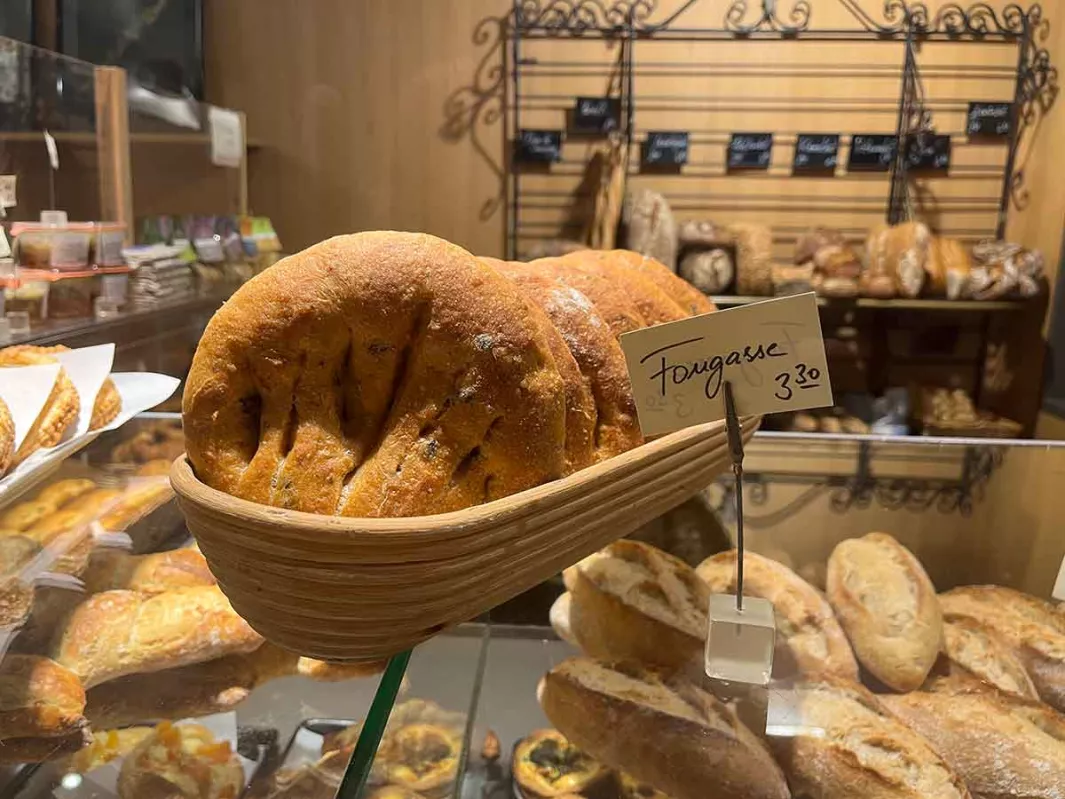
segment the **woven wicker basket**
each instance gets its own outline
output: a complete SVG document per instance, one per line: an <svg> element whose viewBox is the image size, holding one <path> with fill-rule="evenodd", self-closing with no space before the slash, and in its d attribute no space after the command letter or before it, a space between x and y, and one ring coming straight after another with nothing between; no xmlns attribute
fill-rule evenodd
<svg viewBox="0 0 1065 799"><path fill-rule="evenodd" d="M519 594L608 543L627 534L698 492L729 465L725 426L720 421L681 430L562 479L496 501L457 512L425 517L374 519L325 516L285 510L235 498L201 484L184 456L175 462L170 476L189 527L234 608L269 641L304 655L331 660L375 660L403 651L448 627L474 617ZM744 438L754 433L758 419L744 420Z"/></svg>

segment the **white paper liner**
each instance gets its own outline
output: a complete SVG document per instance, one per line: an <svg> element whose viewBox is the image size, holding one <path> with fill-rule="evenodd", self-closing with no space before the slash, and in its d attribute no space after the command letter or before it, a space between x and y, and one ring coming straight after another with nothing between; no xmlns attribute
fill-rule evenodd
<svg viewBox="0 0 1065 799"><path fill-rule="evenodd" d="M0 397L6 404L14 422L15 433L14 450L22 444L48 398L55 384L60 367L57 363L43 365L7 368L0 369Z"/></svg>
<svg viewBox="0 0 1065 799"><path fill-rule="evenodd" d="M113 364L115 345L110 343L89 347L54 353L54 357L60 362L78 392L80 408L76 426L64 438L71 438L83 435L88 432L95 400Z"/></svg>

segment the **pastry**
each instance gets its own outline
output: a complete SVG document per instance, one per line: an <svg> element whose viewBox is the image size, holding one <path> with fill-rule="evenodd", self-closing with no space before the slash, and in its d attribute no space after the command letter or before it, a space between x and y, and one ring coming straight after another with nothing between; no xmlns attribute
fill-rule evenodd
<svg viewBox="0 0 1065 799"><path fill-rule="evenodd" d="M591 656L606 660L634 661L671 669L684 669L701 660L707 628L707 610L710 592L691 567L678 559L647 544L625 539L615 542L564 571L564 579L571 596L571 629L582 649Z"/></svg>
<svg viewBox="0 0 1065 799"><path fill-rule="evenodd" d="M548 342L555 365L564 383L566 414L565 466L564 471L567 475L584 468L593 462L594 453L595 402L592 392L580 370L565 340L550 318L545 314L544 299L529 282L518 279L515 274L523 269L523 264L515 264L510 269L505 262L482 257L482 262L514 281L530 306L529 311L530 319L537 320L542 334Z"/></svg>
<svg viewBox="0 0 1065 799"><path fill-rule="evenodd" d="M6 655L0 662L0 738L48 738L68 735L86 726L84 712L86 701L85 692L76 675L56 662L47 658L29 655Z"/></svg>
<svg viewBox="0 0 1065 799"><path fill-rule="evenodd" d="M80 407L78 393L65 370L60 367L55 383L40 412L15 453L11 466L19 464L37 450L57 445L71 426L75 424ZM56 363L55 358L40 350L48 349L24 345L0 349L0 367L12 367Z"/></svg>
<svg viewBox="0 0 1065 799"><path fill-rule="evenodd" d="M128 462L135 463L146 463L150 461L160 459L170 463L184 452L184 435L180 424L158 421L147 425L129 439L114 447L111 454L111 461L118 463Z"/></svg>
<svg viewBox="0 0 1065 799"><path fill-rule="evenodd" d="M622 291L635 306L646 325L652 325L687 318L689 314L653 281L631 267L623 264L623 258L617 254L622 251L600 251L586 250L564 256L558 260L567 270L589 271L605 279Z"/></svg>
<svg viewBox="0 0 1065 799"><path fill-rule="evenodd" d="M104 730L93 733L91 743L72 757L67 768L68 772L77 773L86 773L127 755L154 731L151 726L134 726L125 728Z"/></svg>
<svg viewBox="0 0 1065 799"><path fill-rule="evenodd" d="M882 700L888 709L916 732L925 737L976 796L1000 799L1008 797L1056 797L1065 795L1065 717L1040 702L1009 697L995 690L916 692L901 696L886 696Z"/></svg>
<svg viewBox="0 0 1065 799"><path fill-rule="evenodd" d="M0 536L0 628L19 627L30 617L35 592L31 581L24 578L22 574L23 569L42 551L39 543L27 537L18 535Z"/></svg>
<svg viewBox="0 0 1065 799"><path fill-rule="evenodd" d="M244 773L240 762L228 741L217 741L208 729L200 725L188 723L179 725L162 722L123 759L117 782L117 797L124 799L237 799L244 786Z"/></svg>
<svg viewBox="0 0 1065 799"><path fill-rule="evenodd" d="M538 266L501 262L492 262L495 267L519 286L529 299L541 308L561 335L587 385L594 404L592 425L593 459L600 461L635 447L643 441L636 415L636 410L624 356L620 346L610 333L605 321L585 295L546 273Z"/></svg>
<svg viewBox="0 0 1065 799"><path fill-rule="evenodd" d="M826 582L827 596L862 665L884 684L897 691L915 690L923 683L936 660L943 642L943 622L934 587L918 560L891 536L883 533L871 533L861 538L849 539L837 545L829 558Z"/></svg>
<svg viewBox="0 0 1065 799"><path fill-rule="evenodd" d="M938 599L943 612L947 618L969 617L993 629L1010 647L1025 668L1042 700L1059 711L1065 712L1065 616L1057 611L1050 603L1008 588L988 585L958 587L942 594Z"/></svg>
<svg viewBox="0 0 1065 799"><path fill-rule="evenodd" d="M924 738L899 721L867 690L857 683L827 676L796 685L781 696L795 717L795 735L770 738L770 743L795 796L815 796L821 799L972 799L963 780Z"/></svg>
<svg viewBox="0 0 1065 799"><path fill-rule="evenodd" d="M88 568L82 576L86 593L92 594L115 589L124 589L147 595L153 595L180 588L214 585L216 580L210 571L204 558L199 552L187 548L144 555L132 555L122 551L109 549L99 549L91 555Z"/></svg>
<svg viewBox="0 0 1065 799"><path fill-rule="evenodd" d="M564 471L565 390L546 341L515 286L462 249L429 235L378 232L336 237L281 261L243 285L210 320L193 359L182 402L187 454L199 479L214 488L254 502L309 512L353 516L411 516L452 511L506 496L557 478Z"/></svg>
<svg viewBox="0 0 1065 799"><path fill-rule="evenodd" d="M961 667L966 674L970 674L1004 692L1028 699L1037 700L1039 695L1020 659L1016 657L1009 644L991 628L970 617L944 615L944 653L951 666Z"/></svg>
<svg viewBox="0 0 1065 799"><path fill-rule="evenodd" d="M89 425L89 431L98 430L113 421L118 415L122 407L121 397L112 379L108 376L104 381L95 399Z"/></svg>
<svg viewBox="0 0 1065 799"><path fill-rule="evenodd" d="M55 660L78 675L87 688L129 674L158 671L196 663L231 654L251 652L263 641L233 609L217 585L174 590L149 598L132 591L116 590L93 595L77 606L58 628L53 648Z"/></svg>
<svg viewBox="0 0 1065 799"><path fill-rule="evenodd" d="M5 402L0 398L0 478L6 473L12 462L15 452L14 446L15 434L14 422L9 409Z"/></svg>
<svg viewBox="0 0 1065 799"><path fill-rule="evenodd" d="M443 725L425 723L412 723L391 731L382 739L374 764L381 768L384 779L389 783L428 796L439 796L449 791L456 778L462 750L462 732Z"/></svg>
<svg viewBox="0 0 1065 799"><path fill-rule="evenodd" d="M531 262L530 266L557 280L587 298L604 321L616 339L625 333L645 327L648 323L627 293L596 271L588 269L575 269L568 263L559 258L549 258ZM586 258L583 251L568 256Z"/></svg>
<svg viewBox="0 0 1065 799"><path fill-rule="evenodd" d="M23 531L23 534L45 545L57 538L60 534L82 530L99 517L101 513L114 503L121 493L118 489L99 488L91 491L64 505L62 509L49 514Z"/></svg>
<svg viewBox="0 0 1065 799"><path fill-rule="evenodd" d="M97 487L93 481L85 478L68 478L53 483L41 490L36 497L37 501L51 505L54 510L59 510L74 500L83 496Z"/></svg>
<svg viewBox="0 0 1065 799"><path fill-rule="evenodd" d="M57 510L53 504L35 499L17 503L0 516L0 530L10 533L22 532Z"/></svg>
<svg viewBox="0 0 1065 799"><path fill-rule="evenodd" d="M547 799L569 794L585 796L602 789L611 778L611 771L574 745L556 730L542 729L531 733L517 743L514 750L511 769L517 793L521 799Z"/></svg>
<svg viewBox="0 0 1065 799"><path fill-rule="evenodd" d="M168 480L153 480L143 483L133 483L110 508L98 519L103 530L113 532L124 531L134 523L167 502L174 494Z"/></svg>
<svg viewBox="0 0 1065 799"><path fill-rule="evenodd" d="M733 710L693 684L678 680L664 681L651 672L635 667L611 667L586 658L570 658L549 671L539 684L538 696L546 716L567 739L603 764L620 769L678 799L759 799L771 797L782 799L790 796L783 776L761 741L739 721Z"/></svg>
<svg viewBox="0 0 1065 799"><path fill-rule="evenodd" d="M364 663L334 663L307 657L299 657L296 666L296 674L321 682L336 682L365 677L381 673L387 665L386 661L380 661Z"/></svg>
<svg viewBox="0 0 1065 799"><path fill-rule="evenodd" d="M911 221L890 227L882 227L873 231L867 244L871 271L875 274L886 274L892 277L897 295L913 299L921 293L926 277L925 271L932 236L926 224Z"/></svg>
<svg viewBox="0 0 1065 799"><path fill-rule="evenodd" d="M796 671L812 674L824 672L851 679L858 679L858 670L853 651L831 607L820 592L784 565L748 551L745 555L744 594L765 598L773 604L777 633L777 652L774 661L774 670L778 677ZM703 561L696 569L697 576L707 584L711 593L735 593L737 553L733 550L715 555Z"/></svg>
<svg viewBox="0 0 1065 799"><path fill-rule="evenodd" d="M141 465L134 471L134 475L140 477L147 477L168 476L173 462L162 458L150 460Z"/></svg>

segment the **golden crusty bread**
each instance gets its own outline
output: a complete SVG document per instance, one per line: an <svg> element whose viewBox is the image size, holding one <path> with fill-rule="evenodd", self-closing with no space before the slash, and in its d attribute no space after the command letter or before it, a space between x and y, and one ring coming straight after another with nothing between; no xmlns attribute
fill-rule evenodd
<svg viewBox="0 0 1065 799"><path fill-rule="evenodd" d="M212 318L196 350L182 401L187 454L198 477L213 488L256 502L310 512L354 516L404 516L441 513L496 499L559 477L564 470L565 390L542 330L530 320L525 300L511 282L460 248L430 235L389 232L371 232L336 237L282 260L243 285Z"/></svg>
<svg viewBox="0 0 1065 799"><path fill-rule="evenodd" d="M612 661L633 661L674 670L700 664L707 628L707 613L710 591L697 577L693 569L682 561L645 543L623 539L613 543L564 570L564 580L571 596L570 623L572 633L583 650L592 657Z"/></svg>
<svg viewBox="0 0 1065 799"><path fill-rule="evenodd" d="M593 397L593 457L597 462L638 446L643 440L639 427L624 354L605 321L591 301L585 295L546 272L541 267L515 262L492 262L495 267L518 285L530 300L541 308L560 333Z"/></svg>
<svg viewBox="0 0 1065 799"><path fill-rule="evenodd" d="M14 457L15 451L14 447L15 433L14 422L6 403L0 398L0 478L4 475L10 466Z"/></svg>
<svg viewBox="0 0 1065 799"><path fill-rule="evenodd" d="M26 536L45 544L49 543L63 533L80 530L85 528L115 502L122 493L119 489L96 488L64 504L60 509L45 516L22 532Z"/></svg>
<svg viewBox="0 0 1065 799"><path fill-rule="evenodd" d="M562 264L571 269L599 275L620 289L634 303L647 326L687 318L690 314L645 275L627 265L627 259L623 251L605 251L587 250L568 254L559 259Z"/></svg>
<svg viewBox="0 0 1065 799"><path fill-rule="evenodd" d="M982 797L1037 799L1055 799L1065 795L1065 717L1040 702L1013 697L989 688L950 681L946 690L922 691L903 695L882 697L882 701L891 712L926 739L965 782L974 795Z"/></svg>
<svg viewBox="0 0 1065 799"><path fill-rule="evenodd" d="M34 592L32 581L24 578L22 574L23 569L39 555L42 549L39 543L27 537L19 535L0 535L0 627L20 627L29 617L33 606Z"/></svg>
<svg viewBox="0 0 1065 799"><path fill-rule="evenodd" d="M740 722L733 710L696 686L680 680L663 680L653 673L634 666L609 666L587 658L570 658L548 672L538 686L538 699L549 720L565 737L600 762L626 772L677 799L785 799L789 794L783 775L760 740Z"/></svg>
<svg viewBox="0 0 1065 799"><path fill-rule="evenodd" d="M38 501L51 504L55 510L59 510L71 502L85 495L97 487L92 480L84 478L67 478L55 482L42 489L36 497Z"/></svg>
<svg viewBox="0 0 1065 799"><path fill-rule="evenodd" d="M169 481L156 479L130 485L99 519L100 525L104 530L113 532L124 531L137 521L167 502L174 494Z"/></svg>
<svg viewBox="0 0 1065 799"><path fill-rule="evenodd" d="M554 361L564 385L566 410L565 473L569 474L584 468L594 462L595 408L595 400L565 340L534 296L523 285L517 283L529 307L529 317L537 323L549 345ZM481 257L482 262L509 278L505 262L491 258Z"/></svg>
<svg viewBox="0 0 1065 799"><path fill-rule="evenodd" d="M950 618L961 617L971 618L993 629L1010 647L1025 668L1042 700L1059 711L1065 712L1065 614L1061 614L1049 603L1018 591L1000 586L976 585L955 588L940 595L939 601L944 614Z"/></svg>
<svg viewBox="0 0 1065 799"><path fill-rule="evenodd" d="M190 799L237 799L244 786L244 772L239 759L228 741L216 739L206 727L196 724L173 725L169 722L162 722L123 759L117 782L117 796L121 799L174 799L181 796Z"/></svg>
<svg viewBox="0 0 1065 799"><path fill-rule="evenodd" d="M68 429L76 423L80 407L78 392L64 369L60 367L56 381L49 396L33 424L14 455L11 465L17 465L39 449L53 447L59 443ZM28 366L57 363L51 348L31 345L18 345L0 349L0 367Z"/></svg>
<svg viewBox="0 0 1065 799"><path fill-rule="evenodd" d="M616 339L623 334L644 327L648 324L635 304L623 290L595 270L589 269L575 269L573 265L558 258L545 258L531 262L529 266L559 281L565 285L577 291L591 301L596 310L607 324Z"/></svg>
<svg viewBox="0 0 1065 799"><path fill-rule="evenodd" d="M49 737L65 736L87 725L84 713L86 701L85 691L75 674L49 658L30 655L7 655L0 662L0 738Z"/></svg>
<svg viewBox="0 0 1065 799"><path fill-rule="evenodd" d="M89 425L89 430L97 430L109 423L117 416L122 406L121 397L114 383L110 377L106 377L103 382L95 398ZM49 356L62 352L68 352L72 349L64 345L56 345L45 347L30 345L20 345L8 349L16 353L31 354L38 356Z"/></svg>
<svg viewBox="0 0 1065 799"><path fill-rule="evenodd" d="M612 250L608 254L614 264L638 272L676 303L690 316L712 312L716 310L712 301L704 294L685 280L679 277L665 265L654 258L628 250Z"/></svg>
<svg viewBox="0 0 1065 799"><path fill-rule="evenodd" d="M748 551L745 555L744 593L767 599L773 604L777 630L777 657L774 661L774 671L783 676L796 670L809 674L825 672L854 680L858 678L858 668L850 645L831 607L820 592L784 565ZM711 593L735 593L737 553L732 549L707 558L696 569L697 576L708 585Z"/></svg>
<svg viewBox="0 0 1065 799"><path fill-rule="evenodd" d="M251 652L262 643L262 639L233 609L217 585L174 590L148 598L133 591L117 590L95 594L77 606L59 625L53 645L53 659L78 675L87 688L132 673L157 671L209 660L230 654Z"/></svg>
<svg viewBox="0 0 1065 799"><path fill-rule="evenodd" d="M952 671L957 667L1004 692L1036 701L1039 697L1035 687L1023 664L1003 638L991 628L972 617L944 615L944 655Z"/></svg>
<svg viewBox="0 0 1065 799"><path fill-rule="evenodd" d="M142 555L132 555L122 551L102 548L92 553L87 569L82 576L86 592L91 594L109 590L124 589L147 595L153 595L180 588L213 585L217 582L207 565L205 558L197 551L187 548Z"/></svg>
<svg viewBox="0 0 1065 799"><path fill-rule="evenodd" d="M826 579L827 597L850 640L859 661L879 680L894 690L907 691L916 689L923 683L941 651L943 636L943 622L934 587L918 560L891 536L883 533L871 533L865 536L840 542L829 557Z"/></svg>
<svg viewBox="0 0 1065 799"><path fill-rule="evenodd" d="M963 781L922 736L914 732L889 713L875 696L857 683L825 675L797 685L786 692L786 699L796 717L796 735L769 738L770 743L795 795L835 799L971 799Z"/></svg>

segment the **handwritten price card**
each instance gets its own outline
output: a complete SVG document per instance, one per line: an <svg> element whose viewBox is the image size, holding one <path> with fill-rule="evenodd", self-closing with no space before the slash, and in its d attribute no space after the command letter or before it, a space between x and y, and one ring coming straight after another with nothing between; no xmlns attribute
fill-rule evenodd
<svg viewBox="0 0 1065 799"><path fill-rule="evenodd" d="M744 306L630 332L621 337L642 431L645 436L661 435L692 425L724 418L723 388L726 380L731 382L739 415L755 415L831 406L832 394L815 295L808 293Z"/></svg>

